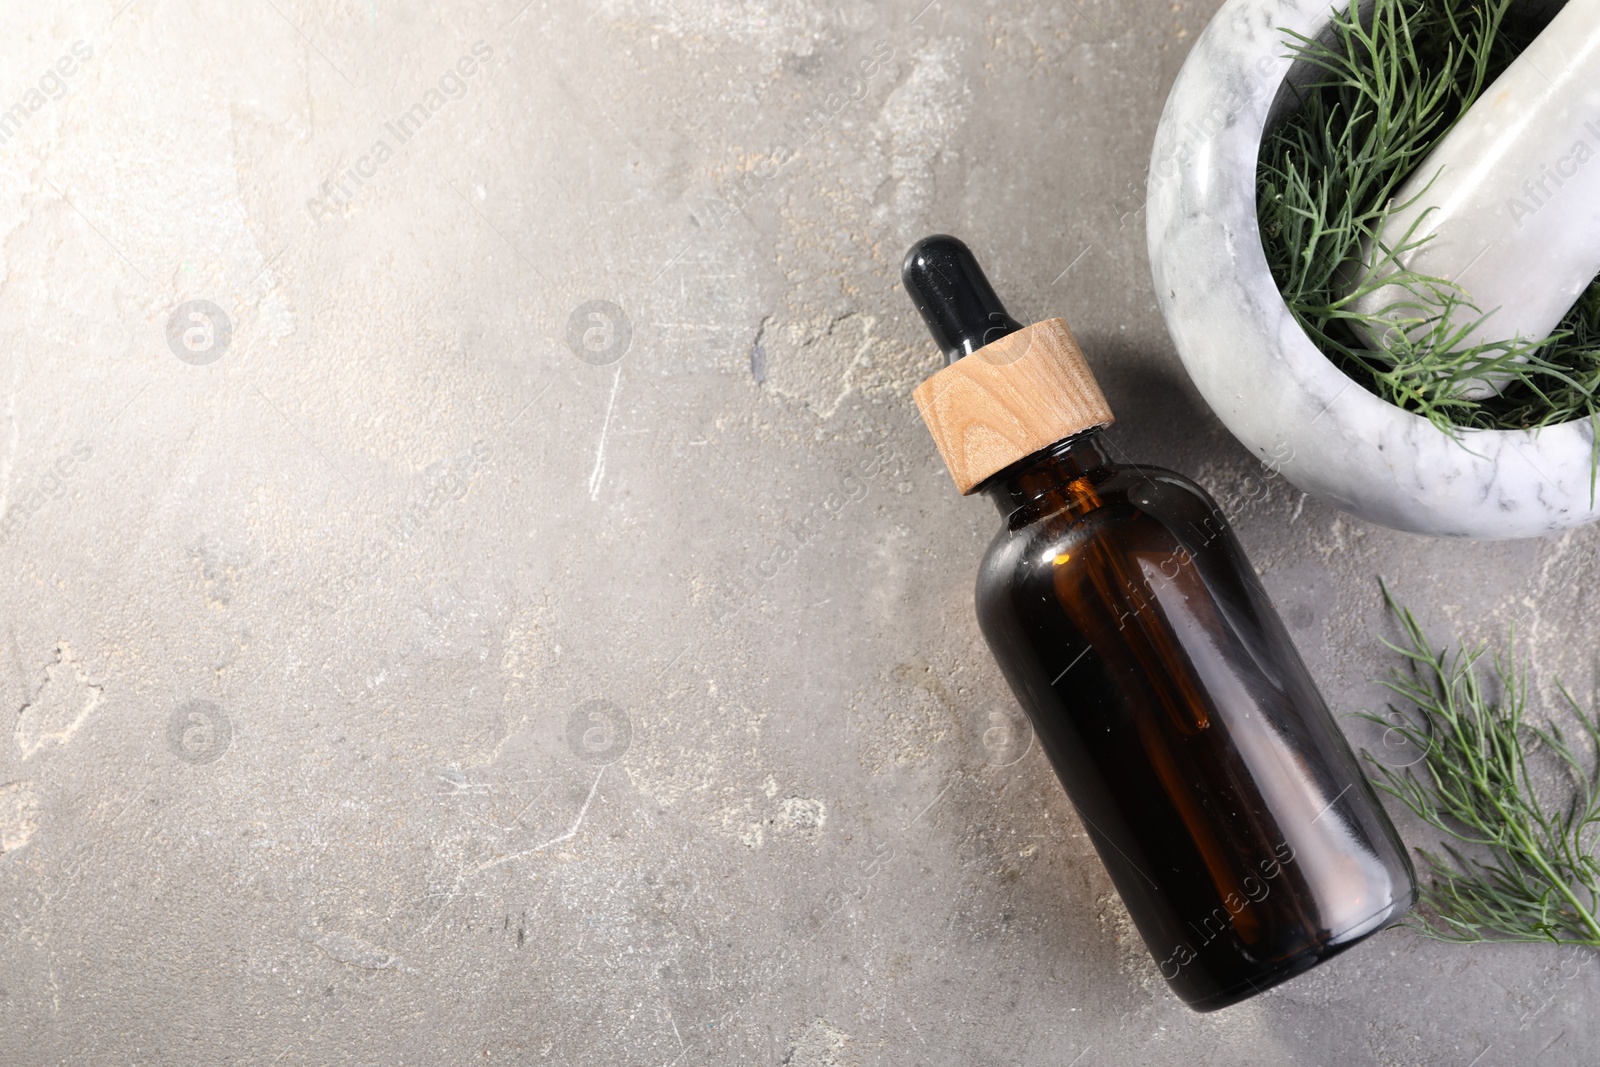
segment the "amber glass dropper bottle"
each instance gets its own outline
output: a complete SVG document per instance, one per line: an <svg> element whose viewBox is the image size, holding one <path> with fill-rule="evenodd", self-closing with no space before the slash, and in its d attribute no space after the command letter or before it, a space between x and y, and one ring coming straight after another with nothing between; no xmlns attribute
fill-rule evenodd
<svg viewBox="0 0 1600 1067"><path fill-rule="evenodd" d="M916 389L915 400L961 493L982 492L995 502L1004 520L981 565L975 598L982 631L1156 962L1174 992L1195 1010L1210 1011L1248 998L1335 955L1400 917L1415 901L1414 873L1400 841L1216 503L1198 484L1169 470L1112 463L1102 432L1112 415L1066 323L1055 318L1024 328L1006 313L970 251L957 239L938 234L916 243L905 259L901 277L949 364Z"/></svg>

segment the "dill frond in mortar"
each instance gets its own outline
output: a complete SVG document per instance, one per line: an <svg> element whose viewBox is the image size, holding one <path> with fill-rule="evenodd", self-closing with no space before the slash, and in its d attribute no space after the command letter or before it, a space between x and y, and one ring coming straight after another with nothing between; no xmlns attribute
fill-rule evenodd
<svg viewBox="0 0 1600 1067"><path fill-rule="evenodd" d="M1363 268L1364 249L1373 245L1399 188L1495 78L1536 35L1538 28L1509 17L1514 0L1376 0L1369 15L1361 18L1357 4L1333 19L1327 41L1289 34L1292 54L1312 75L1296 89L1299 107L1263 137L1257 171L1258 218L1267 260L1286 303L1311 340L1350 376L1387 401L1429 418L1439 428L1527 429L1581 419L1600 420L1600 279L1595 280L1549 338L1460 346L1463 336L1485 317L1457 284L1403 268L1399 259L1420 243L1408 235L1398 248L1379 248L1379 263ZM1410 297L1374 315L1354 311L1357 298L1386 284L1403 287ZM1460 395L1463 383L1488 375L1508 381L1500 395L1473 401ZM1381 351L1366 348L1357 326L1390 340Z"/></svg>
<svg viewBox="0 0 1600 1067"><path fill-rule="evenodd" d="M1407 661L1384 683L1409 706L1385 717L1365 712L1362 716L1399 736L1405 749L1424 754L1410 767L1391 767L1366 754L1376 769L1378 787L1402 801L1415 815L1459 844L1445 844L1444 855L1420 849L1430 881L1421 891L1422 916L1410 924L1432 938L1453 942L1532 941L1600 947L1600 863L1593 851L1593 828L1600 824L1600 722L1557 683L1565 709L1577 726L1579 752L1555 722L1537 725L1527 719L1527 668L1517 660L1513 636L1505 652L1484 665L1485 647L1451 652L1433 649L1410 611L1398 605L1385 584L1384 596L1402 631L1402 643L1384 642Z"/></svg>

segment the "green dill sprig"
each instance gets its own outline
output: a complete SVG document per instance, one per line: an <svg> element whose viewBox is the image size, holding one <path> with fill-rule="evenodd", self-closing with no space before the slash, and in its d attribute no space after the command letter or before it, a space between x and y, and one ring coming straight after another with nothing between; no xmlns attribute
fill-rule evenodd
<svg viewBox="0 0 1600 1067"><path fill-rule="evenodd" d="M1584 752L1577 751L1555 721L1539 726L1527 719L1527 672L1517 658L1513 633L1504 652L1484 663L1487 648L1434 650L1410 611L1400 606L1384 584L1385 601L1400 625L1403 641L1384 643L1406 661L1383 683L1407 704L1386 716L1362 714L1402 739L1398 746L1422 754L1415 763L1397 769L1368 755L1378 787L1399 800L1425 823L1455 840L1439 853L1418 849L1426 863L1421 916L1411 924L1428 936L1449 942L1532 941L1600 947L1600 862L1593 853L1593 827L1600 823L1600 722L1558 684L1564 710L1576 723ZM1529 763L1542 761L1556 782L1537 786Z"/></svg>
<svg viewBox="0 0 1600 1067"><path fill-rule="evenodd" d="M1313 342L1350 376L1384 399L1423 416L1448 433L1463 427L1522 430L1600 416L1600 278L1594 282L1549 337L1467 345L1465 338L1486 318L1458 284L1406 268L1407 254L1422 244L1415 227L1393 248L1377 239L1391 212L1398 189L1537 31L1508 17L1514 0L1377 0L1364 18L1356 4L1335 17L1325 40L1288 33L1291 52L1312 74L1295 89L1299 107L1263 137L1257 172L1258 219L1269 267L1291 312ZM1466 385L1484 377L1505 383L1499 395L1474 400L1464 395ZM1404 294L1376 312L1356 311L1357 301L1380 289Z"/></svg>

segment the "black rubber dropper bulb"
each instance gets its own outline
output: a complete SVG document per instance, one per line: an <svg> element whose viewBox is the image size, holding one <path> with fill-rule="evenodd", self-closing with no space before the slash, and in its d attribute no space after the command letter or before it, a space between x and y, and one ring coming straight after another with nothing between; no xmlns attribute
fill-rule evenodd
<svg viewBox="0 0 1600 1067"><path fill-rule="evenodd" d="M902 264L902 281L949 365L998 339L1024 327L1008 315L970 249L956 237L936 233L917 241L909 250Z"/></svg>

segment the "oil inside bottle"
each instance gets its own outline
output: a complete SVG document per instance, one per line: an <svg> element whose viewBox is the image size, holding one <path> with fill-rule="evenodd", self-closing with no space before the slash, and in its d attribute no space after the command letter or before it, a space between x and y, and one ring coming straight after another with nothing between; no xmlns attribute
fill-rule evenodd
<svg viewBox="0 0 1600 1067"><path fill-rule="evenodd" d="M997 475L982 487L1006 519L981 568L977 596L980 625L1162 972L1179 996L1201 1011L1223 1007L1301 972L1390 922L1414 902L1413 876L1401 845L1215 502L1196 484L1168 470L1111 464L1099 431L1092 430Z"/></svg>

